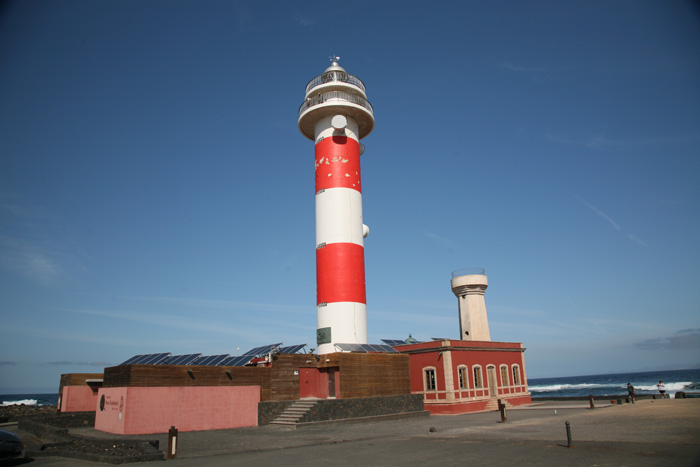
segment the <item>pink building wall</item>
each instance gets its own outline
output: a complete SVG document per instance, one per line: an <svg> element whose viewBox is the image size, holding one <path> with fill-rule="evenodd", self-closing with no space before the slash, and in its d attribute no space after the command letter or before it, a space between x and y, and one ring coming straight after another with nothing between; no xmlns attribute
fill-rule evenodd
<svg viewBox="0 0 700 467"><path fill-rule="evenodd" d="M95 425L95 429L116 434L146 434L167 432L172 425L180 431L192 431L257 426L258 422L257 406L260 401L260 386L228 387L137 387L103 388L99 389Z"/></svg>
<svg viewBox="0 0 700 467"><path fill-rule="evenodd" d="M97 392L94 392L88 385L84 385L80 386L65 386L62 388L61 399L61 403L60 412L72 412L95 411L97 406L98 398Z"/></svg>

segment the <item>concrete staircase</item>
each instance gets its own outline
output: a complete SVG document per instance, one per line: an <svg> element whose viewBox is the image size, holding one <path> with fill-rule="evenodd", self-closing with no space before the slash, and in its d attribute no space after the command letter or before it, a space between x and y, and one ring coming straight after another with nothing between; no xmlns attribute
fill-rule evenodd
<svg viewBox="0 0 700 467"><path fill-rule="evenodd" d="M280 414L280 415L270 422L271 425L294 426L316 405L316 401L297 400Z"/></svg>
<svg viewBox="0 0 700 467"><path fill-rule="evenodd" d="M499 410L498 403L498 397L490 397L489 401L484 409L486 411L497 411ZM507 408L513 407L512 406L506 399L502 399L502 401L506 407Z"/></svg>

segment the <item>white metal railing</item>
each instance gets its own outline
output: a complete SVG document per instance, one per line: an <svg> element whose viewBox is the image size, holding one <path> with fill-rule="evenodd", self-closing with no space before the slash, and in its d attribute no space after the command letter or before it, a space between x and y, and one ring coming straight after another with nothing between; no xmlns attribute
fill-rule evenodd
<svg viewBox="0 0 700 467"><path fill-rule="evenodd" d="M366 99L359 95L341 91L330 91L328 92L321 93L306 99L301 105L299 109L299 114L312 107L323 103L336 102L341 103L346 102L355 104L363 107L373 114L373 109L370 103Z"/></svg>
<svg viewBox="0 0 700 467"><path fill-rule="evenodd" d="M337 71L332 71L316 77L309 82L306 87L306 94L312 89L317 86L331 82L341 82L353 85L365 92L367 91L362 81L358 78L345 72Z"/></svg>

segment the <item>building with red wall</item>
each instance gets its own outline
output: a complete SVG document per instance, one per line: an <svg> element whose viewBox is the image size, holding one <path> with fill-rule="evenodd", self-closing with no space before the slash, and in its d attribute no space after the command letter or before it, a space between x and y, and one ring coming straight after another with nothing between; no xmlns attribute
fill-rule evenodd
<svg viewBox="0 0 700 467"><path fill-rule="evenodd" d="M531 402L526 379L524 357L524 347L519 343L454 340L442 340L397 346L395 350L409 355L411 394L422 394L425 408L433 414L457 414L494 409L498 408L498 400L507 405L523 405Z"/></svg>

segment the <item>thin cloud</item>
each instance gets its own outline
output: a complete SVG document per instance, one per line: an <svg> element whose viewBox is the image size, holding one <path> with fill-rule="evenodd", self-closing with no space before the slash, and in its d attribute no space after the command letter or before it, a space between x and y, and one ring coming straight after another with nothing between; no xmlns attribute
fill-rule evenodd
<svg viewBox="0 0 700 467"><path fill-rule="evenodd" d="M456 250L456 246L453 241L445 237L440 236L431 232L426 232L423 234L430 239L439 246L447 248L451 252Z"/></svg>
<svg viewBox="0 0 700 467"><path fill-rule="evenodd" d="M693 329L689 329L681 330L669 336L645 340L634 344L636 348L644 350L693 350L700 349L700 328L695 328Z"/></svg>
<svg viewBox="0 0 700 467"><path fill-rule="evenodd" d="M622 230L621 226L614 220L609 216L602 211L597 208L576 195L573 195L575 198L602 218L609 222L615 230L620 231ZM642 239L631 233L627 233L627 238L632 241L637 245L647 247L648 245Z"/></svg>
<svg viewBox="0 0 700 467"><path fill-rule="evenodd" d="M71 365L74 363L70 361L52 361L50 362L46 362L47 365L58 366L64 366Z"/></svg>
<svg viewBox="0 0 700 467"><path fill-rule="evenodd" d="M314 26L315 22L313 19L308 17L308 16L298 13L296 13L293 17L294 22L303 27L310 27Z"/></svg>
<svg viewBox="0 0 700 467"><path fill-rule="evenodd" d="M434 301L414 299L401 299L401 305L407 307L418 308L426 310L430 312L437 310L457 310L456 305L454 300L447 301L447 300Z"/></svg>
<svg viewBox="0 0 700 467"><path fill-rule="evenodd" d="M45 247L22 240L6 236L0 236L0 251L3 251L1 262L4 267L16 274L46 286L54 284L65 276L65 272L56 259L56 253L48 250Z"/></svg>
<svg viewBox="0 0 700 467"><path fill-rule="evenodd" d="M544 132L545 138L556 142L585 147L596 150L627 149L639 149L649 147L680 144L691 142L699 138L697 133L663 137L621 139L623 138L610 138L603 134L594 135L586 137L575 137L563 135L558 135L551 132Z"/></svg>
<svg viewBox="0 0 700 467"><path fill-rule="evenodd" d="M416 314L401 312L375 310L372 311L372 319L383 320L387 320L404 323L411 323L424 325L439 326L454 325L455 321L454 316L435 316L428 313Z"/></svg>
<svg viewBox="0 0 700 467"><path fill-rule="evenodd" d="M146 313L137 313L120 311L116 312L111 311L91 310L66 310L72 312L99 316L121 320L126 320L155 325L159 327L167 327L195 331L203 331L208 334L220 334L261 341L267 340L269 337L252 316L250 318L256 322L249 326L244 326L239 322L234 328L225 322L215 321L206 321L200 318L193 320L192 317L181 317L168 314Z"/></svg>
<svg viewBox="0 0 700 467"><path fill-rule="evenodd" d="M641 246L648 246L645 242L633 234L628 234L627 237L631 240L637 244Z"/></svg>
<svg viewBox="0 0 700 467"><path fill-rule="evenodd" d="M520 316L530 318L538 318L544 316L545 314L542 310L536 309L530 309L517 307L503 306L497 305L493 305L488 307L489 313L492 316L504 315L509 316Z"/></svg>
<svg viewBox="0 0 700 467"><path fill-rule="evenodd" d="M91 335L77 332L71 333L70 331L58 332L54 329L40 329L36 327L26 328L10 326L2 330L8 333L40 339L65 341L74 343L79 342L90 344L98 344L104 346L116 346L139 349L148 348L181 348L185 347L198 348L208 344L212 341L211 337L204 336L198 339L188 339L184 338L180 335L169 339L150 339L146 342L141 337L126 337L120 338L110 337L103 335Z"/></svg>
<svg viewBox="0 0 700 467"><path fill-rule="evenodd" d="M151 302L180 305L192 308L198 308L251 311L267 313L273 312L292 313L299 313L308 314L309 307L305 305L292 305L237 301L195 298L165 297L127 297L128 299Z"/></svg>
<svg viewBox="0 0 700 467"><path fill-rule="evenodd" d="M239 31L244 32L252 31L256 29L256 22L254 17L250 9L244 0L234 1L233 6L235 13L234 18L237 18L239 29Z"/></svg>
<svg viewBox="0 0 700 467"><path fill-rule="evenodd" d="M497 65L501 68L511 71L522 73L549 73L554 71L545 67L529 66L518 65L511 62L497 62Z"/></svg>
<svg viewBox="0 0 700 467"><path fill-rule="evenodd" d="M620 231L621 227L611 218L603 212L594 206L579 197L574 195L574 197L594 212L607 221L612 225L614 229Z"/></svg>
<svg viewBox="0 0 700 467"><path fill-rule="evenodd" d="M0 361L0 366L6 366L17 365L17 362L11 361Z"/></svg>
<svg viewBox="0 0 700 467"><path fill-rule="evenodd" d="M540 84L550 82L559 70L542 66L531 66L518 64L506 61L496 62L496 64L499 68L519 74L527 77L535 84Z"/></svg>
<svg viewBox="0 0 700 467"><path fill-rule="evenodd" d="M112 363L108 362L103 362L98 361L94 362L78 362L77 365L85 366L100 367L105 367L112 366Z"/></svg>
<svg viewBox="0 0 700 467"><path fill-rule="evenodd" d="M14 230L16 232L0 235L0 265L13 274L45 286L50 286L66 281L72 281L76 272L86 272L85 263L90 257L70 234L71 229L65 220L41 207L23 203L20 197L16 195L0 192L0 213L6 216L5 226L8 231Z"/></svg>

